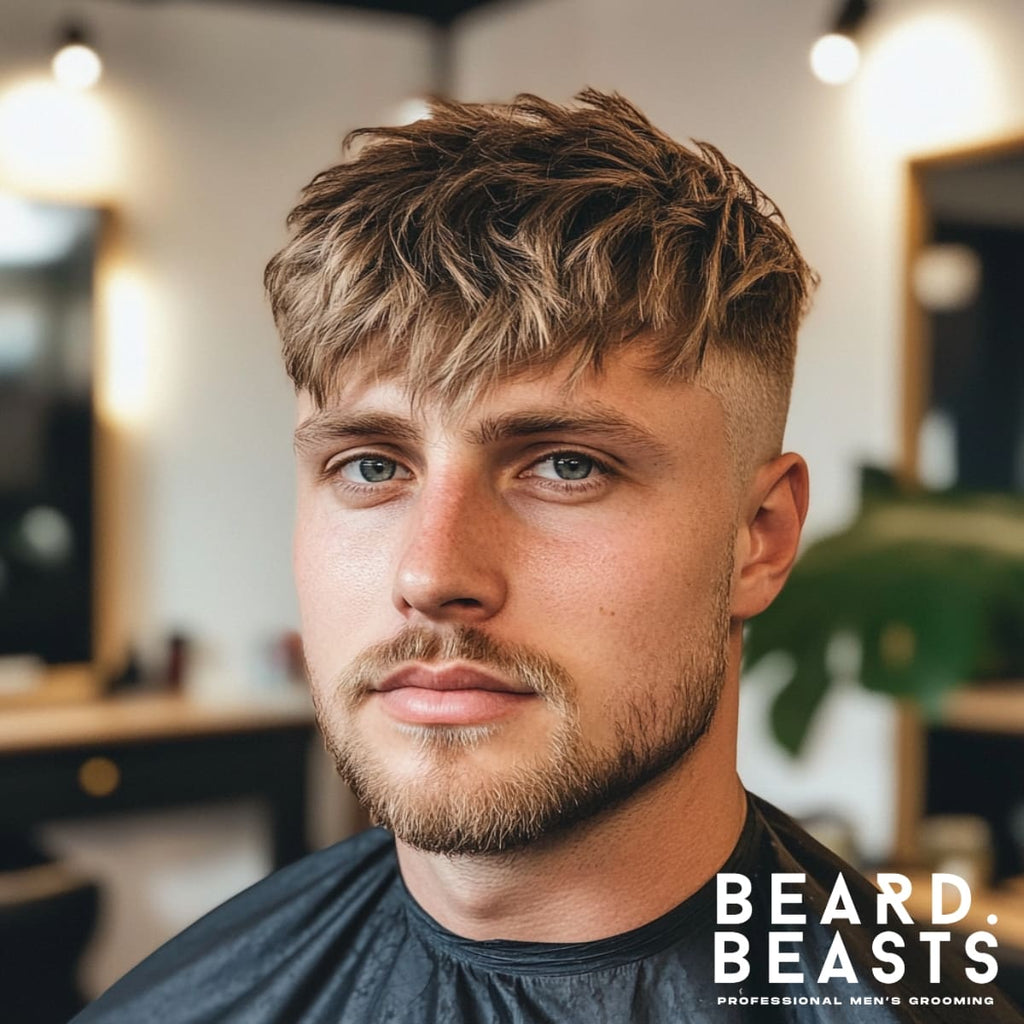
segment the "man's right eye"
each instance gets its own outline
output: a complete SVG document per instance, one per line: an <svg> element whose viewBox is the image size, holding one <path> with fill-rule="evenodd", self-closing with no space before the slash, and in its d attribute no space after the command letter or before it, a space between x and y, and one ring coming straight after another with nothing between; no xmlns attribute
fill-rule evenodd
<svg viewBox="0 0 1024 1024"><path fill-rule="evenodd" d="M370 484L383 483L396 479L408 479L411 475L408 470L395 460L387 457L376 455L364 455L346 460L337 469L338 475L347 482L358 484Z"/></svg>

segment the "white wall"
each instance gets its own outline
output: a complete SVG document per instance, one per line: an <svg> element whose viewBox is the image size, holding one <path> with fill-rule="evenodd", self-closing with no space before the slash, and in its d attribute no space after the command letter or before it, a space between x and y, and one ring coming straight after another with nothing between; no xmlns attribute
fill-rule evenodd
<svg viewBox="0 0 1024 1024"><path fill-rule="evenodd" d="M124 631L148 647L172 628L184 629L203 644L207 663L204 686L221 692L255 683L261 646L297 622L290 571L292 400L261 286L262 266L284 239L284 218L302 184L337 157L344 131L391 118L401 100L424 89L429 71L429 38L413 20L343 14L295 4L256 7L234 3L77 3L76 16L87 18L107 66L97 93L78 102L55 134L46 119L63 115L59 97L47 96L40 112L21 117L36 79L44 78L56 27L69 8L56 0L0 0L0 189L107 205L113 210L121 243L107 300L115 359L123 361L106 397L130 455L133 475L119 519L130 548L122 570ZM90 989L102 988L184 923L267 871L265 825L255 807L195 815L169 815L50 829L48 839L80 866L106 880L109 912L87 969Z"/></svg>
<svg viewBox="0 0 1024 1024"><path fill-rule="evenodd" d="M834 13L837 4L754 0L536 0L487 7L462 22L456 61L459 98L496 101L525 90L564 100L585 85L617 90L639 104L658 125L681 139L693 137L715 143L779 203L808 259L821 272L823 284L802 336L787 445L807 456L813 477L809 537L841 527L856 509L856 465L865 459L891 465L899 456L903 162L908 155L1024 130L1024 5L1017 0L896 0L879 4L865 34L861 75L841 89L820 84L809 74L808 48ZM795 764L778 751L763 726L773 681L763 676L745 685L739 762L746 784L798 814L832 806L851 817L869 854L880 855L890 842L894 808L893 724L890 705L856 690L843 693L827 707L811 738L807 755Z"/></svg>

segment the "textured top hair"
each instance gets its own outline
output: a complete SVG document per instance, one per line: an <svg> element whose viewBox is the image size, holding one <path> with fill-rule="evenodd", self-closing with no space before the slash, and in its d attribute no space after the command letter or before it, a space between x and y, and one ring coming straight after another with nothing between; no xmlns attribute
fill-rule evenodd
<svg viewBox="0 0 1024 1024"><path fill-rule="evenodd" d="M578 374L620 346L642 338L650 344L653 371L694 380L711 354L737 357L761 401L781 396L783 422L793 370L796 331L816 278L801 256L776 206L715 148L702 142L689 149L664 134L624 97L588 89L568 108L525 93L507 105L433 101L430 116L409 125L356 130L345 139L345 150L360 142L355 156L316 175L288 219L293 237L267 266L265 279L291 379L322 406L350 368L382 374L401 373L413 392L428 392L457 403L508 377L571 358Z"/></svg>

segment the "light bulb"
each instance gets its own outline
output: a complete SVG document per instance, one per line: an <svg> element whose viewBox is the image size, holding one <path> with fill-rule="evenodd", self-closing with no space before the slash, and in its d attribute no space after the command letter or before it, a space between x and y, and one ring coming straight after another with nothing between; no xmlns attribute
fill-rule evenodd
<svg viewBox="0 0 1024 1024"><path fill-rule="evenodd" d="M819 38L811 49L810 62L814 74L823 82L834 85L844 84L852 79L858 70L860 59L858 47L850 37L837 33L830 33Z"/></svg>
<svg viewBox="0 0 1024 1024"><path fill-rule="evenodd" d="M912 283L914 296L927 311L938 313L954 312L968 308L977 298L981 290L983 275L983 264L977 252L967 245L955 243L937 243L926 246L919 252L912 266Z"/></svg>
<svg viewBox="0 0 1024 1024"><path fill-rule="evenodd" d="M64 45L54 56L52 62L52 70L57 81L61 86L78 91L87 90L96 84L102 74L102 63L96 52L90 47L80 42L74 42Z"/></svg>

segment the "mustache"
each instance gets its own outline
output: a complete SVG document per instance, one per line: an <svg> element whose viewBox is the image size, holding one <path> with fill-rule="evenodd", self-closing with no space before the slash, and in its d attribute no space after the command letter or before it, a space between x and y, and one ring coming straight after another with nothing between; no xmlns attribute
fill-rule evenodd
<svg viewBox="0 0 1024 1024"><path fill-rule="evenodd" d="M431 663L457 661L476 663L517 683L555 704L570 706L576 687L570 673L550 656L527 646L500 641L473 627L460 625L443 631L420 626L408 626L387 640L366 648L336 678L336 695L351 706L358 704L387 675L404 664L411 662Z"/></svg>

